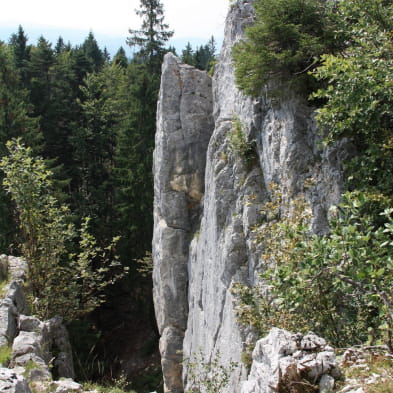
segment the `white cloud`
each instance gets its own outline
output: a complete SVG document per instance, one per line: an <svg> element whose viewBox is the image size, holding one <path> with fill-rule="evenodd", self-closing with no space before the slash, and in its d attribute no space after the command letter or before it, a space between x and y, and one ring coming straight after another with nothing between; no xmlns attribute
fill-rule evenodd
<svg viewBox="0 0 393 393"><path fill-rule="evenodd" d="M129 28L137 29L140 25L140 18L134 14L139 5L139 0L113 0L109 1L85 0L70 0L66 2L57 0L26 0L10 1L5 0L0 13L0 23L15 26L21 24L22 26L29 25L84 30L92 30L96 33L118 36L127 36ZM225 16L229 6L229 0L163 0L165 15L165 20L175 32L175 38L192 37L199 37L222 36L223 34Z"/></svg>

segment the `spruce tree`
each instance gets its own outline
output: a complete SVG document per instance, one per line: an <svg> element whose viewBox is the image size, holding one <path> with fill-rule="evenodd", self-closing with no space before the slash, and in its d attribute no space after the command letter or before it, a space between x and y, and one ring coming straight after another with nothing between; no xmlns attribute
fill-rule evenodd
<svg viewBox="0 0 393 393"><path fill-rule="evenodd" d="M113 63L118 65L122 67L123 68L127 68L128 62L125 51L123 47L120 47L113 59Z"/></svg>
<svg viewBox="0 0 393 393"><path fill-rule="evenodd" d="M25 34L23 29L21 25L20 25L17 33L13 34L10 39L10 45L13 50L14 55L14 59L15 65L19 72L21 76L21 80L24 87L27 87L28 81L28 73L27 69L28 67L28 63L30 60L30 53L31 47L27 45L28 38Z"/></svg>
<svg viewBox="0 0 393 393"><path fill-rule="evenodd" d="M40 150L41 137L38 125L38 119L33 118L29 115L31 108L29 104L27 91L23 89L19 71L15 66L14 57L14 48L4 44L0 46L0 158L6 153L5 144L8 139L15 137L22 137L29 146L33 147L36 152ZM3 189L0 189L0 253L5 253L9 252L8 247L15 242L15 238L17 233L14 218L12 214L13 208L9 198ZM4 175L0 173L0 183Z"/></svg>
<svg viewBox="0 0 393 393"><path fill-rule="evenodd" d="M182 62L191 65L195 66L195 59L193 50L191 45L189 41L184 49L182 50L182 54L181 58Z"/></svg>
<svg viewBox="0 0 393 393"><path fill-rule="evenodd" d="M90 31L88 36L85 40L82 46L82 49L91 65L91 71L97 72L100 71L105 62L105 56L104 52L100 49L96 40L94 36L93 32Z"/></svg>
<svg viewBox="0 0 393 393"><path fill-rule="evenodd" d="M116 205L119 217L119 227L124 238L120 241L122 255L128 259L140 258L151 249L153 197L152 158L155 131L156 109L160 80L162 59L167 50L164 45L173 34L164 22L163 6L159 0L140 0L140 10L136 11L142 19L142 25L140 30L131 30L127 43L139 49L128 67L128 86L127 115L117 137L116 157L115 161L116 171Z"/></svg>
<svg viewBox="0 0 393 393"><path fill-rule="evenodd" d="M137 30L130 29L129 32L132 35L126 39L129 46L138 48L137 57L140 61L148 64L150 69L157 67L159 68L164 54L165 54L165 44L173 35L173 31L168 30L169 28L168 24L164 23L164 15L163 6L159 0L140 0L140 9L135 12L142 18L142 24L141 29Z"/></svg>

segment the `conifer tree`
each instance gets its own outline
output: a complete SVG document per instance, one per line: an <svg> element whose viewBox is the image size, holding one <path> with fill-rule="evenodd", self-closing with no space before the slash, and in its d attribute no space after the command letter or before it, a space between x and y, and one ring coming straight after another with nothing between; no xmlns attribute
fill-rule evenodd
<svg viewBox="0 0 393 393"><path fill-rule="evenodd" d="M83 43L82 48L85 54L91 65L91 71L98 72L102 67L105 62L105 57L104 52L100 49L96 40L94 36L93 32L90 31L88 36Z"/></svg>
<svg viewBox="0 0 393 393"><path fill-rule="evenodd" d="M120 47L113 59L113 63L118 65L124 68L126 68L128 64L128 59L127 59L125 51L123 47Z"/></svg>
<svg viewBox="0 0 393 393"><path fill-rule="evenodd" d="M35 151L40 150L41 135L39 131L38 120L33 118L28 114L32 111L29 104L27 91L22 88L22 84L19 73L14 64L14 48L4 44L0 46L0 158L6 153L5 146L6 141L14 137L22 137L27 144L33 147ZM16 232L16 224L12 215L13 209L9 199L2 188L0 191L0 253L9 252L8 248L15 240ZM2 174L0 180L2 180Z"/></svg>
<svg viewBox="0 0 393 393"><path fill-rule="evenodd" d="M167 51L165 44L173 34L164 22L163 6L159 0L140 0L140 10L135 12L142 18L141 30L131 30L127 43L139 49L128 68L128 85L127 116L117 136L115 167L117 184L116 191L116 205L119 217L119 225L123 238L120 242L121 254L128 259L141 258L151 248L152 226L153 191L152 166L152 154L154 147L155 124L156 118L156 107L160 82L161 64L164 55Z"/></svg>
<svg viewBox="0 0 393 393"><path fill-rule="evenodd" d="M164 15L163 6L159 0L140 0L140 9L135 12L142 18L142 24L141 29L137 30L130 29L129 32L132 35L126 39L129 46L140 48L136 55L142 62L146 62L149 66L150 69L155 67L159 68L164 54L165 54L165 44L173 35L173 31L168 30L170 26L164 22Z"/></svg>
<svg viewBox="0 0 393 393"><path fill-rule="evenodd" d="M28 38L25 34L23 29L21 25L20 25L17 33L13 34L10 39L10 44L13 49L14 55L14 59L16 68L18 69L21 76L21 80L24 87L27 87L28 74L27 73L28 63L30 60L30 51L31 47L27 45Z"/></svg>
<svg viewBox="0 0 393 393"><path fill-rule="evenodd" d="M193 50L191 45L189 41L184 49L182 50L182 54L181 58L182 62L191 65L195 65L195 58Z"/></svg>

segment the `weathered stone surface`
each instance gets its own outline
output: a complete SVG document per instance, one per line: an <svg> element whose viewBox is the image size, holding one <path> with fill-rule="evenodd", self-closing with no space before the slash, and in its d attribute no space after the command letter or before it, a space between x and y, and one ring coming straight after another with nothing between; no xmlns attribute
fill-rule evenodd
<svg viewBox="0 0 393 393"><path fill-rule="evenodd" d="M32 316L23 315L27 308L27 304L23 288L23 282L27 266L26 262L18 258L2 255L0 260L9 265L9 275L13 281L7 285L5 298L0 301L0 345L7 345L12 344L12 354L10 365L15 371L13 375L23 373L30 382L34 382L37 386L37 393L41 387L45 390L52 379L51 368L56 371L56 375L62 378L74 378L74 372L71 347L67 331L62 322L62 318L56 317L44 322ZM65 392L65 386L62 391Z"/></svg>
<svg viewBox="0 0 393 393"><path fill-rule="evenodd" d="M32 393L28 385L26 380L23 376L16 373L14 371L7 368L0 368L0 392L15 393Z"/></svg>
<svg viewBox="0 0 393 393"><path fill-rule="evenodd" d="M301 338L302 342L299 341L300 334L294 335L282 329L273 328L270 332L268 336L258 341L253 352L253 361L249 377L247 381L243 382L241 392L244 393L272 393L290 388L290 392L297 393L304 392L304 383L308 383L313 386L321 380L320 385L326 390L327 386L334 385L334 378L329 375L337 369L337 365L334 353L331 348L326 346L324 340L313 334L309 334ZM297 386L296 382L301 382ZM307 345L303 345L306 341Z"/></svg>
<svg viewBox="0 0 393 393"><path fill-rule="evenodd" d="M18 332L17 321L19 314L23 312L27 309L27 304L22 285L24 275L27 268L26 262L19 258L2 255L0 257L0 276L3 278L11 281L4 286L5 297L0 300L0 346L7 345L12 342Z"/></svg>
<svg viewBox="0 0 393 393"><path fill-rule="evenodd" d="M22 331L29 332L33 332L42 331L44 327L44 323L42 322L37 318L32 316L20 315L19 318L19 330Z"/></svg>
<svg viewBox="0 0 393 393"><path fill-rule="evenodd" d="M154 172L155 184L154 217L155 222L153 246L154 272L153 272L155 308L159 331L161 335L160 346L164 376L164 385L165 391L177 392L182 390L180 356L176 353L182 349L182 343L187 320L187 293L188 281L187 274L188 248L199 218L201 200L204 192L204 176L207 145L213 128L211 80L207 73L183 64L172 54L167 54L164 60L157 116L156 144L154 154Z"/></svg>
<svg viewBox="0 0 393 393"><path fill-rule="evenodd" d="M57 375L61 378L75 378L71 344L70 343L68 332L64 325L61 317L55 317L45 322L45 330L47 333L46 341L49 342L49 347L51 352L57 354L54 358L54 365Z"/></svg>
<svg viewBox="0 0 393 393"><path fill-rule="evenodd" d="M5 255L1 256L7 258L8 264L8 269L10 274L10 278L12 281L23 282L25 281L28 268L27 263L26 261L21 258L12 256L3 256Z"/></svg>
<svg viewBox="0 0 393 393"><path fill-rule="evenodd" d="M32 363L36 366L30 371L29 380L51 380L51 375L49 368L49 362L52 362L51 366L56 369L56 373L59 377L70 378L74 378L74 371L72 357L72 352L67 331L62 323L62 318L58 317L53 318L47 321L43 322L34 317L21 315L19 319L19 325L20 333L14 340L12 348L12 354L11 367L24 366ZM52 356L55 352L56 356Z"/></svg>
<svg viewBox="0 0 393 393"><path fill-rule="evenodd" d="M324 374L321 378L319 382L319 393L332 393L334 388L335 383L335 379L331 376L327 374Z"/></svg>
<svg viewBox="0 0 393 393"><path fill-rule="evenodd" d="M44 339L41 332L28 332L22 331L14 340L12 348L13 352L13 357L16 358L20 356L28 353L32 353L40 357L44 356L42 352L42 348L44 343Z"/></svg>
<svg viewBox="0 0 393 393"><path fill-rule="evenodd" d="M7 345L14 339L18 332L17 320L20 312L23 312L27 307L25 296L20 282L13 281L6 286L6 294L0 303L0 346Z"/></svg>
<svg viewBox="0 0 393 393"><path fill-rule="evenodd" d="M64 379L62 379L58 381L55 381L51 383L51 388L56 390L53 391L56 393L77 393L82 391L82 385L73 381L72 379L68 378Z"/></svg>

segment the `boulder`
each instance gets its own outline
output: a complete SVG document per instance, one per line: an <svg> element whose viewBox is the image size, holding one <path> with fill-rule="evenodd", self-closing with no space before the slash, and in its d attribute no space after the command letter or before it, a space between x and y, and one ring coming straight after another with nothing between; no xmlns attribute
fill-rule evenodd
<svg viewBox="0 0 393 393"><path fill-rule="evenodd" d="M287 391L293 393L301 393L314 391L314 386L319 384L322 392L327 392L334 387L333 375L337 373L337 364L334 352L331 347L327 346L325 340L311 333L306 335L295 334L273 327L266 337L258 341L253 352L253 361L248 380L242 383L241 393L274 393L278 391Z"/></svg>

